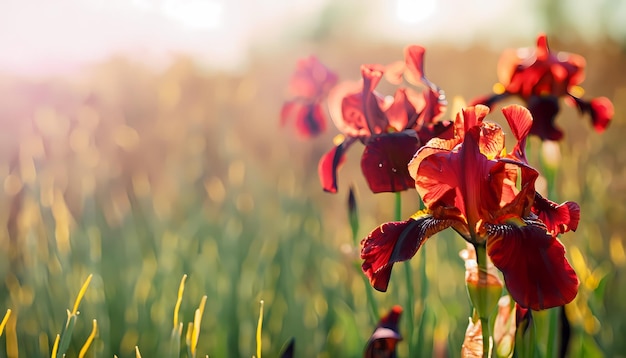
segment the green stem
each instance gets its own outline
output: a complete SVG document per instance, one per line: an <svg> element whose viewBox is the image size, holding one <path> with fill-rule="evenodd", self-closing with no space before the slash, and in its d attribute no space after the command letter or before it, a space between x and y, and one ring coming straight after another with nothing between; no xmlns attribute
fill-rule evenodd
<svg viewBox="0 0 626 358"><path fill-rule="evenodd" d="M546 336L547 340L546 345L546 352L547 356L554 357L558 355L559 342L561 338L559 328L559 310L564 308L562 306L547 310L547 327L548 331ZM547 182L547 192L549 200L558 201L558 191L556 185L556 179L558 171L558 166L549 164L541 154L540 159L541 171Z"/></svg>
<svg viewBox="0 0 626 358"><path fill-rule="evenodd" d="M481 328L483 344L483 358L490 358L490 332L489 317L487 312L479 312L479 316L481 323ZM479 282L487 282L487 256L486 249L485 245L475 245L476 256L478 268L479 276ZM481 298L487 298L488 294L486 291Z"/></svg>
<svg viewBox="0 0 626 358"><path fill-rule="evenodd" d="M359 222L356 201L353 191L351 187L348 202L348 214L352 235L353 246L356 248L360 246L358 239ZM377 303L373 293L374 290L366 276L361 274L365 289L369 309L371 317L371 323L374 327L379 319L379 312ZM356 265L357 271L361 271L359 265Z"/></svg>
<svg viewBox="0 0 626 358"><path fill-rule="evenodd" d="M406 315L408 322L408 356L411 356L411 352L414 352L414 344L413 340L414 326L414 313L413 311L415 302L413 284L412 271L410 261L404 261L404 268L406 281L407 297L407 302L405 305ZM402 203L401 192L395 192L395 214L394 216L396 221L402 221Z"/></svg>
<svg viewBox="0 0 626 358"><path fill-rule="evenodd" d="M365 286L366 295L373 325L376 325L379 319L378 314L378 306L373 294L373 289L369 281L365 275L361 275Z"/></svg>
<svg viewBox="0 0 626 358"><path fill-rule="evenodd" d="M364 285L369 308L370 312L372 325L376 325L379 319L378 314L379 316L378 306L375 298L373 292L374 290L370 283L368 279L365 275L361 273L361 275ZM358 232L356 228L357 226L352 225L352 236L354 247L358 247L359 244L358 239ZM357 264L357 270L359 270L359 266Z"/></svg>

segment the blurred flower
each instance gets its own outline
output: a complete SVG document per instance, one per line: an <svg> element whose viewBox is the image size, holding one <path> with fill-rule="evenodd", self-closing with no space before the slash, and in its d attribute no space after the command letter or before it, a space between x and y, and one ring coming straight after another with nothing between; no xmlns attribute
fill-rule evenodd
<svg viewBox="0 0 626 358"><path fill-rule="evenodd" d="M387 290L393 263L411 259L426 239L445 228L451 227L473 246L486 245L487 252L493 263L503 274L506 286L513 299L524 307L539 310L566 304L576 297L579 282L574 271L565 257L565 250L556 235L576 228L579 220L578 204L569 202L558 205L536 194L534 185L539 173L525 162L524 143L533 119L528 110L518 105L507 106L502 110L517 141L512 154L506 153L502 128L498 124L482 122L489 111L487 107L480 105L463 110L458 114L454 125L456 137L446 140L435 137L416 153L409 166L409 170L426 208L405 221L385 223L374 230L362 241L362 268L376 290Z"/></svg>
<svg viewBox="0 0 626 358"><path fill-rule="evenodd" d="M498 64L498 77L500 82L497 86L496 93L474 99L471 104L484 104L491 107L503 99L511 95L517 95L526 103L535 120L531 129L530 133L538 136L543 140L560 140L563 136L562 131L553 124L559 111L559 98L564 97L569 104L577 106L581 114L590 114L595 131L601 132L606 129L614 113L613 103L607 97L600 97L587 101L579 98L583 91L578 85L584 80L585 59L580 55L563 52L554 52L549 49L546 34L539 34L536 49L525 48L508 50L503 53Z"/></svg>
<svg viewBox="0 0 626 358"><path fill-rule="evenodd" d="M396 344L403 339L399 332L398 327L399 320L403 310L401 306L396 305L384 316L380 320L376 328L370 337L365 347L364 358L389 358L396 357Z"/></svg>
<svg viewBox="0 0 626 358"><path fill-rule="evenodd" d="M428 140L436 136L446 136L451 134L449 122L436 122L446 106L444 92L424 77L423 68L424 48L417 46L410 46L405 49L405 61L391 64L387 66L376 64L361 66L362 81L357 83L341 83L329 92L329 110L334 123L343 134L342 141L322 157L319 163L319 174L322 186L325 191L333 193L337 192L337 172L345 159L345 151L358 139L366 146L361 159L361 168L370 188L374 193L403 191L413 186L413 181L408 172L407 165L415 151ZM393 97L383 97L375 90L384 75L391 84L400 84L403 78L415 85L425 86L426 90L419 93L408 87L398 87Z"/></svg>
<svg viewBox="0 0 626 358"><path fill-rule="evenodd" d="M326 67L314 56L298 60L296 66L296 70L291 77L289 89L294 98L283 105L280 117L280 122L282 126L286 125L288 121L294 121L297 134L302 138L308 138L316 136L322 133L326 130L326 123L327 121L323 103L329 91L337 83L337 75Z"/></svg>

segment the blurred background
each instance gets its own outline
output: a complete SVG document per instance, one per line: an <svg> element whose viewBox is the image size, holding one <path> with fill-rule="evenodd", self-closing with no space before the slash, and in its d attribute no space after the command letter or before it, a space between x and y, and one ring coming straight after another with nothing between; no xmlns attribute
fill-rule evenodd
<svg viewBox="0 0 626 358"><path fill-rule="evenodd" d="M7 308L13 311L0 340L0 356L49 356L55 335L61 332L80 286L89 274L95 275L83 301L68 355L75 356L91 331L91 319L97 319L99 330L88 356L133 356L136 345L146 357L160 356L172 330L172 316L181 276L188 275L180 316L183 322L190 322L203 294L208 296L197 354L218 357L249 357L256 353L255 333L260 301L264 299L263 354L277 356L284 342L295 336L297 357L358 357L374 327L368 314L357 245L353 242L347 215L348 187L356 188L361 238L380 223L393 219L393 194L371 194L359 170L360 145L352 149L339 177L339 194L322 193L317 176L317 163L337 132L330 122L328 132L307 142L296 138L293 127L279 127L279 112L297 59L314 54L343 80L358 80L360 64L400 61L403 47L411 43L426 46L426 75L453 97L469 99L492 91L500 52L511 47L534 46L537 32L547 32L551 48L581 54L587 59L585 97L608 96L615 105L615 118L605 133L598 135L575 109L564 105L557 121L565 132L557 178L558 201L573 200L581 204L582 216L578 231L561 237L581 281L579 296L567 309L572 326L571 356L625 356L626 302L625 251L626 143L620 136L626 131L626 2L611 0L588 2L569 0L496 1L422 0L367 1L286 0L63 0L54 2L3 0L0 15L0 319ZM447 231L434 237L413 260L413 267L425 259L427 283L415 279L416 292L429 287L425 300L414 303L421 314L425 353L458 357L470 310L463 283L462 240ZM375 293L381 312L407 299L401 272L394 272L389 293ZM404 216L410 216L419 207L416 191L402 193ZM533 140L531 162L536 159L542 143ZM400 356L406 356L406 344L400 346Z"/></svg>

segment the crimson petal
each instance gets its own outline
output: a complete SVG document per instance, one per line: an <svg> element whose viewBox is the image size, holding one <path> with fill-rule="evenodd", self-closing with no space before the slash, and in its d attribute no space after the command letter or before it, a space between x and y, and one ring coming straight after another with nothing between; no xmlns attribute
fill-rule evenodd
<svg viewBox="0 0 626 358"><path fill-rule="evenodd" d="M414 182L409 173L407 166L413 155L419 147L420 143L414 131L403 131L405 132L394 133L377 136L372 138L366 146L361 159L361 168L370 188L373 193L388 192L398 192L414 187Z"/></svg>
<svg viewBox="0 0 626 358"><path fill-rule="evenodd" d="M363 271L369 279L372 286L379 291L385 292L388 286L392 269L394 263L408 260L413 257L424 242L432 235L450 226L453 221L435 219L430 215L423 215L416 218L411 218L405 221L385 223L373 230L362 242L361 258L365 260L362 265Z"/></svg>
<svg viewBox="0 0 626 358"><path fill-rule="evenodd" d="M517 226L513 224L493 225L488 227L487 251L495 266L502 271L508 291L516 302L523 307L535 310L540 310L564 305L572 301L577 294L579 282L574 271L565 257L565 249L558 239L548 234L545 227L536 221L526 221L524 226Z"/></svg>
<svg viewBox="0 0 626 358"><path fill-rule="evenodd" d="M326 192L335 193L337 192L337 172L339 168L345 160L345 152L354 141L354 138L350 138L345 140L339 145L335 147L325 154L320 160L318 166L318 173L322 187Z"/></svg>
<svg viewBox="0 0 626 358"><path fill-rule="evenodd" d="M525 149L526 145L526 138L530 132L533 124L533 119L529 110L519 105L510 105L503 108L502 111L517 141L517 142L512 152L515 156L515 157L527 164Z"/></svg>
<svg viewBox="0 0 626 358"><path fill-rule="evenodd" d="M563 138L563 132L554 125L556 115L558 114L560 108L558 102L558 98L551 96L531 96L528 100L528 107L533 118L533 122L530 133L539 136L543 142L543 140L548 140L557 141Z"/></svg>
<svg viewBox="0 0 626 358"><path fill-rule="evenodd" d="M560 205L552 201L541 196L539 193L535 193L535 197L533 203L532 210L547 227L547 232L553 236L566 232L570 230L575 231L578 225L580 217L580 208L578 204L574 202L567 202L560 204Z"/></svg>
<svg viewBox="0 0 626 358"><path fill-rule="evenodd" d="M570 95L569 97L573 99L581 114L589 113L595 130L599 133L603 132L608 126L614 114L614 107L611 101L605 97L601 97L595 98L590 101L586 101Z"/></svg>

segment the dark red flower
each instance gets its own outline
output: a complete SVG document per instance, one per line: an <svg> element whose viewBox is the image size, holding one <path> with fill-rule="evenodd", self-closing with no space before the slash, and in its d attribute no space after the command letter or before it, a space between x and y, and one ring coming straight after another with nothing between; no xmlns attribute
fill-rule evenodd
<svg viewBox="0 0 626 358"><path fill-rule="evenodd" d="M491 107L501 100L511 95L518 95L525 103L535 119L530 133L538 136L543 140L560 140L563 136L562 131L553 124L560 108L558 99L564 96L569 104L577 106L582 114L590 114L594 128L598 132L604 131L610 122L614 111L612 102L607 97L600 97L588 101L581 99L575 89L584 79L585 59L580 55L563 52L554 52L549 49L546 34L540 34L537 39L537 45L535 49L526 48L506 50L502 55L498 64L498 77L503 89L502 93L478 97L469 103L473 105L483 104Z"/></svg>
<svg viewBox="0 0 626 358"><path fill-rule="evenodd" d="M370 337L366 345L364 353L364 358L391 358L396 357L396 346L398 342L402 340L398 327L400 317L403 311L401 306L396 305L384 316L380 320L376 328Z"/></svg>
<svg viewBox="0 0 626 358"><path fill-rule="evenodd" d="M393 264L413 257L421 245L432 235L450 226L465 239L475 245L486 245L488 254L494 264L503 274L507 288L513 298L522 306L536 310L563 305L571 301L577 294L578 279L565 257L565 249L556 236L561 233L576 229L579 219L579 208L576 203L568 202L558 205L539 196L535 190L535 181L540 174L526 162L523 144L532 125L531 113L521 106L513 105L503 108L503 114L509 123L517 142L510 154L506 153L503 132L499 125L482 121L490 110L481 105L465 109L456 117L454 138L446 139L434 138L418 151L409 165L409 172L415 180L416 188L427 209L404 221L384 224L372 231L362 242L362 268L375 289L386 291Z"/></svg>
<svg viewBox="0 0 626 358"><path fill-rule="evenodd" d="M293 99L286 102L281 109L280 122L282 127L291 121L295 122L296 133L303 138L308 138L316 136L320 134L326 130L326 118L325 109L322 104L330 90L337 82L337 75L324 66L314 55L297 61L296 70L291 77L289 89Z"/></svg>
<svg viewBox="0 0 626 358"><path fill-rule="evenodd" d="M337 172L344 159L345 152L357 139L366 146L361 162L361 168L370 188L374 193L403 191L414 186L407 169L407 163L418 148L433 136L445 136L450 126L450 122L438 121L446 105L443 91L426 79L423 72L424 48L417 46L410 46L405 49L405 61L386 66L375 64L361 66L362 81L357 83L341 83L331 90L328 101L331 117L338 129L342 132L344 140L321 158L319 165L319 174L322 186L325 191L333 193L337 192ZM384 97L375 90L385 75L392 84L402 83L402 76L406 78L407 82L425 87L424 91L418 93L412 88L405 86L398 87L394 95L389 97Z"/></svg>

